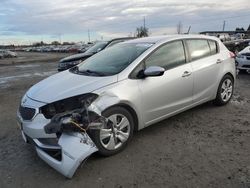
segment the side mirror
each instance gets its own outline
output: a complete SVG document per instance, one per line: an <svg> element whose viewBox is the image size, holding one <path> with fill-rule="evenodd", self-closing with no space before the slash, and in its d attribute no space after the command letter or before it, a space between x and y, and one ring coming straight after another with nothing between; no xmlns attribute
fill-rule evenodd
<svg viewBox="0 0 250 188"><path fill-rule="evenodd" d="M144 75L145 77L149 77L162 76L164 74L165 70L165 69L159 66L151 66L147 68L144 70Z"/></svg>

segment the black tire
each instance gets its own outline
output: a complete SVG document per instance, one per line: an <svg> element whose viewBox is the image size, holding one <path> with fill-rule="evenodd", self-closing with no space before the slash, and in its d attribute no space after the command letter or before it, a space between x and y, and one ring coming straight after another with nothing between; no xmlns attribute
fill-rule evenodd
<svg viewBox="0 0 250 188"><path fill-rule="evenodd" d="M234 80L232 76L227 74L227 75L224 76L221 81L217 90L217 92L216 99L214 101L215 105L220 106L227 104L231 99L233 95L234 87ZM223 90L222 86L223 84L226 80L230 80L232 84L232 91L230 96L226 101L225 99L223 100L221 92L222 94Z"/></svg>
<svg viewBox="0 0 250 188"><path fill-rule="evenodd" d="M130 127L130 129L126 131L128 131L129 135L126 141L122 143L120 147L112 150L110 150L104 147L100 137L100 134L101 130L94 130L90 132L91 137L96 145L98 149L98 151L97 153L103 156L110 156L118 153L124 149L132 138L134 130L135 124L135 122L132 115L131 114L128 110L122 107L118 106L114 106L106 110L102 113L103 116L108 118L109 117L116 114L120 114L126 117L129 123ZM110 126L112 126L111 124ZM112 134L114 134L113 132Z"/></svg>

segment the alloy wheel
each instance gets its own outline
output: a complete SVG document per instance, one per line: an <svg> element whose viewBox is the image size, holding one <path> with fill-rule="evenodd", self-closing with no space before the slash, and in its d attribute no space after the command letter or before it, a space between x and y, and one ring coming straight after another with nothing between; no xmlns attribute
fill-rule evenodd
<svg viewBox="0 0 250 188"><path fill-rule="evenodd" d="M225 79L223 83L222 82L221 91L221 99L225 102L227 102L231 97L233 89L233 85L231 80L229 79Z"/></svg>
<svg viewBox="0 0 250 188"><path fill-rule="evenodd" d="M130 123L127 117L121 114L114 114L106 118L111 121L110 122L106 127L100 130L100 140L103 147L108 150L115 150L119 148L128 140L130 132Z"/></svg>

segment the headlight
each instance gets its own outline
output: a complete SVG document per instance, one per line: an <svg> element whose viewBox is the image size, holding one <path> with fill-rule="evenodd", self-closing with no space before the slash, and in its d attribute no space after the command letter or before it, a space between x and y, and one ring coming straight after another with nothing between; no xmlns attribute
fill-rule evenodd
<svg viewBox="0 0 250 188"><path fill-rule="evenodd" d="M244 58L244 56L240 54L237 54L237 58Z"/></svg>
<svg viewBox="0 0 250 188"><path fill-rule="evenodd" d="M89 106L98 96L98 95L93 93L89 93L87 94L86 94L75 96L65 99L54 102L41 107L40 110L40 112L46 117L44 118L50 119L55 115L59 113L62 113L68 111L74 110L80 108L84 108L82 107Z"/></svg>
<svg viewBox="0 0 250 188"><path fill-rule="evenodd" d="M68 64L73 65L77 65L82 62L80 61L82 60L80 60L76 61L68 62Z"/></svg>

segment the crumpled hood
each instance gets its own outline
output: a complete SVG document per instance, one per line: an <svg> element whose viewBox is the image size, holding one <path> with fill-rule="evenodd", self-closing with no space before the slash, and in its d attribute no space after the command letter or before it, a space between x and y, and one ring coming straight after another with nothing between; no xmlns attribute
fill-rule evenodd
<svg viewBox="0 0 250 188"><path fill-rule="evenodd" d="M74 96L91 92L100 88L111 84L117 82L117 75L104 77L99 77L80 75L75 74L68 71L65 71L58 73L47 78L41 81L30 88L26 94L31 99L46 103L49 103Z"/></svg>
<svg viewBox="0 0 250 188"><path fill-rule="evenodd" d="M93 53L89 53L85 52L86 53L82 53L69 56L64 58L60 60L60 62L64 62L75 61L87 58L93 55Z"/></svg>

